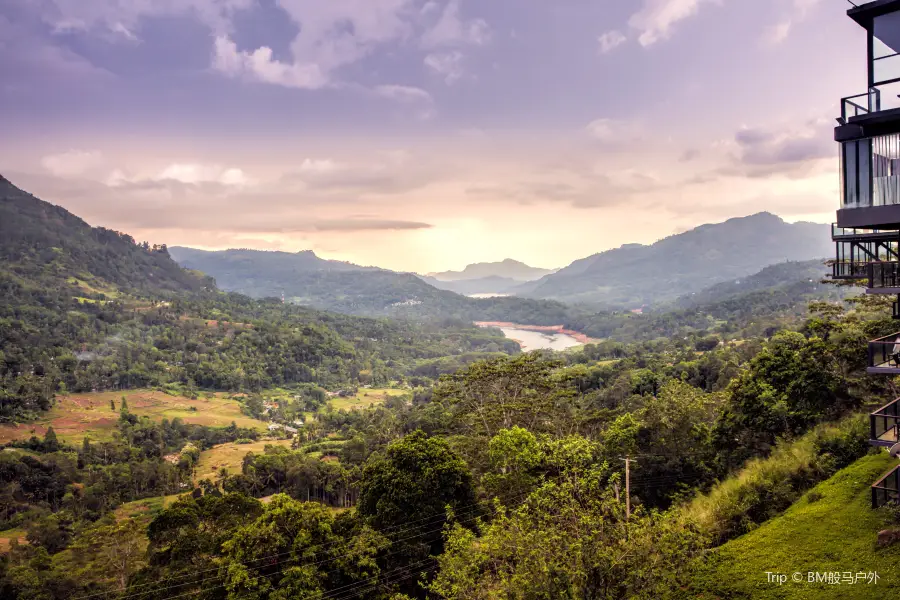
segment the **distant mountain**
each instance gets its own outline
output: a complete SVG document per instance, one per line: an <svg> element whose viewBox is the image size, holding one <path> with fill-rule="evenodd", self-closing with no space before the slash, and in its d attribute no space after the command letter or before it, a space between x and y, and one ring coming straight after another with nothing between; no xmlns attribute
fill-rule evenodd
<svg viewBox="0 0 900 600"><path fill-rule="evenodd" d="M447 282L463 281L490 278L503 278L523 282L532 281L554 272L556 270L536 268L512 259L506 259L500 262L478 263L468 265L461 271L448 271L428 274L428 276L437 280Z"/></svg>
<svg viewBox="0 0 900 600"><path fill-rule="evenodd" d="M267 282L280 281L289 282L296 278L315 272L372 272L381 270L374 267L364 267L347 262L322 259L310 250L293 253L277 251L266 251L247 249L231 249L219 251L208 251L185 247L174 246L167 249L171 256L184 267L215 275L218 286L230 291L236 291L250 295L261 295L280 296L283 286L275 285L267 286Z"/></svg>
<svg viewBox="0 0 900 600"><path fill-rule="evenodd" d="M684 233L671 236L647 246L630 244L579 260L553 274L515 288L514 293L521 296L600 305L607 307L632 308L669 301L721 282L738 279L755 273L767 266L788 261L803 261L830 256L834 252L828 225L803 222L790 225L775 215L764 212L746 217L730 219L722 223L703 225Z"/></svg>
<svg viewBox="0 0 900 600"><path fill-rule="evenodd" d="M213 287L215 283L182 268L171 258L165 245L139 244L129 235L101 227L93 227L63 208L43 201L17 187L0 175L0 262L4 270L37 284L49 287L61 284L106 291L115 289L142 294L200 290Z"/></svg>
<svg viewBox="0 0 900 600"><path fill-rule="evenodd" d="M505 321L539 324L558 324L569 314L565 306L554 302L515 298L503 298L476 300L432 285L421 276L319 258L311 251L292 253L241 249L218 251L206 251L174 246L169 252L181 265L210 275L222 289L240 293L256 298L284 296L288 302L354 315L434 319L459 318L468 320Z"/></svg>
<svg viewBox="0 0 900 600"><path fill-rule="evenodd" d="M522 281L509 278L495 276L473 279L454 281L444 281L428 276L419 276L422 280L439 289L451 291L463 295L488 294L509 294L518 286L522 283Z"/></svg>

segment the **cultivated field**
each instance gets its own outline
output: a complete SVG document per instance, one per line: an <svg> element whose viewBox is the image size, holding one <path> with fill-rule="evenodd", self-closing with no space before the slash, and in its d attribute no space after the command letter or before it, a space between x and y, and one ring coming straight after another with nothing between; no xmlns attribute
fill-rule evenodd
<svg viewBox="0 0 900 600"><path fill-rule="evenodd" d="M348 410L367 408L370 404L377 405L384 403L390 397L399 396L407 393L407 390L397 389L367 389L361 388L355 396L345 397L335 397L329 400L330 405L337 410L343 409Z"/></svg>
<svg viewBox="0 0 900 600"><path fill-rule="evenodd" d="M147 416L156 420L180 418L186 423L214 426L227 426L233 421L239 426L265 431L265 424L241 413L239 402L218 395L212 398L201 397L195 400L180 396L172 396L162 392L147 390L124 391L74 394L67 396L57 396L56 404L44 417L33 423L15 425L0 425L0 443L37 436L42 437L51 424L60 440L75 444L79 443L86 434L96 440L109 439L117 426L121 398L125 396L129 411L140 416ZM110 399L115 403L116 410L110 409Z"/></svg>
<svg viewBox="0 0 900 600"><path fill-rule="evenodd" d="M208 479L215 481L220 468L226 468L230 474L237 474L241 472L243 458L250 452L262 454L266 445L274 445L290 447L291 440L266 440L245 444L229 443L221 444L201 453L200 458L196 466L194 480L198 482L203 479Z"/></svg>
<svg viewBox="0 0 900 600"><path fill-rule="evenodd" d="M17 540L20 545L28 543L25 536L27 532L23 529L17 529L19 528L2 531L0 531L0 553L8 551L14 539Z"/></svg>

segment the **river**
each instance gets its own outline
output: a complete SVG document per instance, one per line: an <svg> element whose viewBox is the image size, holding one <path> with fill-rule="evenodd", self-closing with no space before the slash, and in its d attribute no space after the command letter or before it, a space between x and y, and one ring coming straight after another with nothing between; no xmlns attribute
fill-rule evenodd
<svg viewBox="0 0 900 600"><path fill-rule="evenodd" d="M539 349L548 349L560 351L583 344L573 337L564 333L536 331L506 327L499 327L507 338L518 341L523 351L529 351Z"/></svg>

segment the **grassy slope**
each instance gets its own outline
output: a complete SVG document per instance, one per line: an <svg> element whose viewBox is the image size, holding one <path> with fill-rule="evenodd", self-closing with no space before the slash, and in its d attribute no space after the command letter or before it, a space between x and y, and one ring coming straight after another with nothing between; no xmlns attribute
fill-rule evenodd
<svg viewBox="0 0 900 600"><path fill-rule="evenodd" d="M250 452L262 454L266 445L274 445L290 447L292 440L264 440L248 444L227 443L218 445L201 453L200 458L196 466L194 481L198 482L203 479L216 480L219 469L223 467L228 469L229 474L241 474L243 458Z"/></svg>
<svg viewBox="0 0 900 600"><path fill-rule="evenodd" d="M329 404L336 410L350 410L364 408L368 408L370 404L375 405L380 405L388 398L394 396L400 396L410 392L406 390L400 389L372 389L360 388L355 396L347 397L336 397L329 400Z"/></svg>
<svg viewBox="0 0 900 600"><path fill-rule="evenodd" d="M117 428L118 411L122 395L126 397L130 412L142 416L148 416L158 420L180 417L186 423L213 426L227 426L233 421L240 427L254 428L265 431L265 424L241 413L239 403L235 400L220 397L208 398L202 396L196 400L149 390L122 391L76 394L57 398L56 405L45 415L34 423L14 425L0 424L0 443L28 438L32 435L43 436L48 426L52 425L59 438L64 441L76 444L80 443L86 433L94 440L109 439ZM110 398L115 402L117 411L110 410Z"/></svg>
<svg viewBox="0 0 900 600"><path fill-rule="evenodd" d="M865 457L820 484L781 515L763 524L759 528L724 545L712 552L696 576L694 592L685 597L709 599L752 599L845 600L896 597L900 592L900 546L884 549L875 546L877 532L888 526L886 515L870 509L870 487L895 461L883 453ZM791 574L811 572L876 572L881 576L877 586L861 584L849 585L790 583ZM766 571L785 573L790 581L781 586L766 581ZM822 495L820 499L809 502L812 492Z"/></svg>

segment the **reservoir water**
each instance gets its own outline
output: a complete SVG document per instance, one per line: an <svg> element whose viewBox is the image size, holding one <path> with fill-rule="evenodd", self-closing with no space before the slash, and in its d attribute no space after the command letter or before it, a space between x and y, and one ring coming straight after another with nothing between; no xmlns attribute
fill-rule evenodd
<svg viewBox="0 0 900 600"><path fill-rule="evenodd" d="M507 338L518 341L524 352L539 349L563 350L583 344L571 336L566 334L554 332L546 332L506 327L499 327Z"/></svg>

